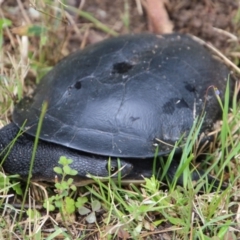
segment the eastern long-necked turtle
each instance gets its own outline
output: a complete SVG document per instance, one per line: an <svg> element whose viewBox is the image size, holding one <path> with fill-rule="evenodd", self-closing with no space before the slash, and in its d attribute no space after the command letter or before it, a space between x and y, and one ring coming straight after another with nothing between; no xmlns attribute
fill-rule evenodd
<svg viewBox="0 0 240 240"><path fill-rule="evenodd" d="M97 176L108 176L108 158L112 158L111 164L115 170L120 169L116 159L120 157L122 176L133 175L136 170L138 174L151 173L152 168L146 169L144 163L152 161L157 145L159 150L159 156L170 152L173 144L189 132L196 117L206 111L206 114L202 128L202 132L212 128L213 123L221 116L221 109L213 90L206 91L212 86L217 88L222 99L229 73L227 67L221 62L215 59L207 49L195 41L188 35L174 33L167 35L142 34L121 36L103 41L76 52L60 61L41 81L33 95L23 98L15 107L12 119L14 121L0 130L0 140L1 152L15 138L20 128L24 127L24 132L16 141L8 153L3 165L5 171L26 177L28 174L34 139L39 121L43 103L48 102L48 108L44 117L32 175L34 179L53 180L55 175L52 168L58 165L59 157L63 155L73 160L72 167L78 171L78 175L81 179L85 177L87 173ZM2 158L6 155L7 151L3 151Z"/></svg>

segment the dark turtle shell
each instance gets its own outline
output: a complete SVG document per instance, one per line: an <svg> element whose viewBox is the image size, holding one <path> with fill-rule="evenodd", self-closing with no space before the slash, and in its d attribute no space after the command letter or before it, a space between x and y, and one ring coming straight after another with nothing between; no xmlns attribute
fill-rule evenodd
<svg viewBox="0 0 240 240"><path fill-rule="evenodd" d="M206 114L202 131L212 127L213 122L219 117L221 110L212 86L216 87L223 98L229 71L224 64L213 58L210 52L187 35L173 34L158 36L150 34L140 34L138 35L128 35L106 40L76 52L60 61L41 81L32 97L24 98L15 108L13 115L14 122L20 127L26 122L25 127L28 134L35 135L42 107L44 101L48 102L48 109L44 118L40 139L62 145L70 148L101 155L117 157L152 157L155 152L157 139L170 144L174 143L191 129L195 117L206 111ZM159 154L169 153L170 147L164 143L159 143Z"/></svg>

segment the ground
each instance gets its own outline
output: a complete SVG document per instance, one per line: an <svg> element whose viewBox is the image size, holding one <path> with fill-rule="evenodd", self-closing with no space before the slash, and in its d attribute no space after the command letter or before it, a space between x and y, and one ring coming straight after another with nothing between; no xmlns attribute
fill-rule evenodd
<svg viewBox="0 0 240 240"><path fill-rule="evenodd" d="M200 38L214 46L235 64L239 66L240 53L239 49L240 19L239 2L231 0L136 0L90 0L86 1L74 0L65 1L66 6L60 1L40 1L0 0L0 17L10 20L5 26L0 19L0 62L0 75L10 79L15 79L20 81L11 84L9 90L0 96L1 108L1 125L5 124L11 120L11 112L15 103L25 94L33 90L36 82L53 66L63 57L78 49L106 38L128 33L152 32L159 34L174 31L192 34ZM183 218L182 207L191 203L184 201L185 190L168 195L164 192L158 193L163 198L155 200L162 203L162 207L170 208L174 205L171 217L169 221L162 221L156 228L154 224L163 217L168 218L164 214L157 211L153 211L143 216L143 212L136 212L143 206L134 197L137 190L133 187L128 187L127 192L134 198L130 199L124 195L122 206L126 208L124 201L135 208L135 212L139 214L131 218L135 218L134 232L141 225L143 229L135 239L208 239L206 238L194 238L194 228L189 219L189 234L184 237L183 232L184 228L179 219ZM95 213L100 230L95 226L98 224L86 222L86 216L78 213L71 215L72 219L67 226L62 219L62 215L56 211L50 215L46 214L46 222L43 215L41 221L45 223L41 234L42 238L34 238L41 239L59 231L58 240L66 237L62 231L52 226L56 226L55 221L66 229L72 239L111 239L103 234L121 222L113 217L108 226L104 224L107 220L105 209L109 209L108 203L100 200L101 208L97 208L98 203L96 199L90 203L90 199L99 192L98 187L83 189L79 189L79 197L89 197L87 206L91 213ZM220 221L212 222L214 212L209 219L211 223L202 231L211 239L233 239L240 236L236 234L239 230L238 224L231 227L236 231L227 230L224 235L218 234L218 230L210 230L210 224L224 224ZM225 200L225 195L219 198L213 195L207 195L207 203L201 211L211 211L211 206L214 210L216 205L211 205L214 201L219 202ZM5 220L0 223L5 227L3 234L9 237L7 230L14 225L13 219L13 213L8 210L9 214L3 215ZM111 232L116 234L116 239L131 239L131 231L123 227L119 227ZM199 196L193 196L196 201L192 203L190 216L198 215L196 226L200 223L203 217L196 209L196 202L200 205ZM237 193L233 197L230 214L238 212L239 198ZM141 201L147 200L148 187L138 190L143 197ZM22 239L21 229L13 228L17 237ZM18 209L18 205L21 201L21 197L16 197L13 206ZM34 233L36 229L26 227L22 232ZM233 215L230 219L239 223L238 215ZM45 212L40 204L34 209L40 209L41 213ZM25 214L24 220L31 218ZM2 84L2 91L7 87ZM7 192L0 192L5 197ZM85 237L78 236L84 232ZM44 189L42 197L46 197ZM129 227L133 223L129 219ZM165 197L170 202L164 202ZM181 200L184 205L178 205ZM235 236L229 236L233 231ZM219 218L223 212L219 211Z"/></svg>

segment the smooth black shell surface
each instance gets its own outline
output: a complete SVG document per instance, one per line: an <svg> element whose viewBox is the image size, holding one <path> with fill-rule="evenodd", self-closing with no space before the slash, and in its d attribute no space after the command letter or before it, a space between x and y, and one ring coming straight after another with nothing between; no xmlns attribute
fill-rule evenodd
<svg viewBox="0 0 240 240"><path fill-rule="evenodd" d="M43 140L59 144L70 148L101 155L117 157L151 157L155 154L156 138L171 144L180 139L183 134L188 132L192 127L194 118L206 111L203 129L210 128L221 112L221 110L212 86L216 87L220 93L219 97L223 98L229 71L222 63L214 59L209 51L186 35L174 34L158 36L149 34L141 34L139 35L128 35L106 40L76 52L60 61L41 81L32 97L23 99L15 108L13 115L14 122L20 127L26 122L25 126L28 134L35 135L43 102L48 101L48 109L44 119L40 137ZM158 145L160 154L166 153L170 150L169 146L162 143Z"/></svg>

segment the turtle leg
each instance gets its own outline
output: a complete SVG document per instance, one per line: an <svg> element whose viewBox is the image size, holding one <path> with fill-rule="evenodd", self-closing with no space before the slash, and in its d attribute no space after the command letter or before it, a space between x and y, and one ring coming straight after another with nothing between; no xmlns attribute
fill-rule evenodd
<svg viewBox="0 0 240 240"><path fill-rule="evenodd" d="M61 156L64 156L74 161L69 167L78 171L77 179L81 181L81 179L85 179L87 174L89 174L100 177L106 177L110 175L117 176L116 172L121 171L121 176L127 175L132 169L132 165L125 161L121 161L119 166L117 159L112 159L110 162L108 157L93 155L74 150L55 144L39 140L37 150L35 155L34 164L32 172L32 179L37 180L54 181L56 174L53 169L54 167L58 166L63 167L58 162ZM0 158L2 162L3 169L8 173L13 174L18 174L25 179L28 176L32 155L34 143L34 138L26 134L23 134L17 138L12 147L9 147L9 143L17 136L19 129L12 123L0 129Z"/></svg>

